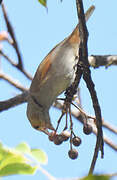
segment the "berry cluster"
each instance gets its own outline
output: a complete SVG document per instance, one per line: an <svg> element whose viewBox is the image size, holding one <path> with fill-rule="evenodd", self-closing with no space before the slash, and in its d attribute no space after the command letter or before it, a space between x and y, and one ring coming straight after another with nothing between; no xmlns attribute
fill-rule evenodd
<svg viewBox="0 0 117 180"><path fill-rule="evenodd" d="M66 130L64 130L59 134L58 135L56 131L54 131L50 133L49 133L48 137L50 141L54 142L54 144L59 145L66 141L70 139L70 150L68 152L68 156L72 159L76 159L78 156L78 151L74 148L71 146L76 146L76 147L80 146L82 141L81 141L80 137L76 136L74 132L73 131L73 130L70 132ZM87 135L91 134L92 133L92 129L91 125L90 125L86 123L85 123L83 128L83 132Z"/></svg>
<svg viewBox="0 0 117 180"><path fill-rule="evenodd" d="M57 133L53 131L53 132L50 133L48 137L50 141L53 141L55 143L53 144L59 145L63 143L63 142L68 140L70 136L70 133L67 131L63 131L59 134L57 134Z"/></svg>

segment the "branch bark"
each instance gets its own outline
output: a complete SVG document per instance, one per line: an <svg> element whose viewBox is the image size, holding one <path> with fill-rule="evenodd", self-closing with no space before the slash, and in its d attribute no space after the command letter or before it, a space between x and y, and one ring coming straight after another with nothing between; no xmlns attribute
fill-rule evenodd
<svg viewBox="0 0 117 180"><path fill-rule="evenodd" d="M18 45L15 35L14 31L9 19L8 18L6 10L3 1L2 3L2 9L4 17L6 23L7 29L13 40L13 44L12 44L14 48L15 49L18 56L18 62L17 66L22 69L23 67L23 63L20 51Z"/></svg>
<svg viewBox="0 0 117 180"><path fill-rule="evenodd" d="M8 110L9 108L14 107L20 104L27 102L28 95L28 91L26 91L21 94L9 99L4 101L0 101L0 112L5 111L3 110Z"/></svg>
<svg viewBox="0 0 117 180"><path fill-rule="evenodd" d="M23 68L19 68L17 65L17 63L16 63L10 58L0 49L0 55L2 55L10 64L16 68L21 72L30 80L32 80L32 76Z"/></svg>
<svg viewBox="0 0 117 180"><path fill-rule="evenodd" d="M91 67L97 68L101 66L105 66L106 68L112 65L117 65L117 55L92 55L88 57L88 61Z"/></svg>
<svg viewBox="0 0 117 180"><path fill-rule="evenodd" d="M26 91L21 94L9 99L4 101L0 101L0 112L4 111L16 106L27 102L28 96L28 91ZM83 124L83 120L84 122L82 114L77 110L77 112L75 109L71 109L71 113L73 117L74 115L75 120L76 119ZM104 142L108 145L114 150L117 151L117 145L110 139L104 135ZM63 109L63 103L59 102L61 101L56 101L53 106L54 107L61 110ZM114 132L115 131L116 133L116 129L114 126L112 129L112 125L108 124L108 126L105 125L106 124L103 120L104 124L104 127L106 126L106 128ZM96 127L95 129L93 125L93 132L96 136L97 134L97 132Z"/></svg>
<svg viewBox="0 0 117 180"><path fill-rule="evenodd" d="M104 154L103 145L103 137L102 124L101 109L98 100L95 88L95 86L92 80L91 73L90 68L89 70L88 55L88 48L87 44L88 38L88 32L87 27L85 21L84 9L82 0L76 0L77 14L78 14L79 22L79 30L81 42L80 41L79 54L79 69L82 68L83 78L86 83L88 90L89 90L93 105L93 106L95 113L96 118L97 134L97 138L94 153L89 172L89 174L92 174L94 170L98 155L100 149L101 153L101 154L102 159Z"/></svg>
<svg viewBox="0 0 117 180"><path fill-rule="evenodd" d="M29 89L25 87L16 80L15 80L11 77L7 75L7 74L2 72L1 70L0 72L0 79L2 79L6 81L10 84L16 88L21 91L26 91Z"/></svg>
<svg viewBox="0 0 117 180"><path fill-rule="evenodd" d="M14 48L16 52L18 59L18 63L17 64L13 63L11 63L13 61L10 62L9 60L10 63L22 72L28 79L32 80L32 76L31 78L30 74L28 74L26 70L25 70L23 66L23 62L20 50L19 49L19 48L15 35L13 28L7 14L3 1L2 3L2 9L3 13L7 28L8 31L11 36L13 41L12 45ZM4 56L2 52L1 53L7 60L10 59L6 57L8 56Z"/></svg>

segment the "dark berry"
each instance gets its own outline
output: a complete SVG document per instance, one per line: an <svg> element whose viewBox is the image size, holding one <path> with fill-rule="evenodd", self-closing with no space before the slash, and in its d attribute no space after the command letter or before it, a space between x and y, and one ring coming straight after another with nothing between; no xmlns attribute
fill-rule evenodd
<svg viewBox="0 0 117 180"><path fill-rule="evenodd" d="M75 159L78 157L78 151L76 149L72 149L68 151L68 154L70 158L74 160Z"/></svg>
<svg viewBox="0 0 117 180"><path fill-rule="evenodd" d="M70 135L71 134L67 131L62 131L61 135L63 139L63 141L67 141L69 139Z"/></svg>
<svg viewBox="0 0 117 180"><path fill-rule="evenodd" d="M92 126L88 124L85 124L83 128L83 132L87 135L91 134L92 132Z"/></svg>
<svg viewBox="0 0 117 180"><path fill-rule="evenodd" d="M79 146L81 143L81 139L78 137L74 137L72 140L73 145L75 146Z"/></svg>
<svg viewBox="0 0 117 180"><path fill-rule="evenodd" d="M61 135L56 135L54 139L54 144L58 145L62 144L63 140Z"/></svg>

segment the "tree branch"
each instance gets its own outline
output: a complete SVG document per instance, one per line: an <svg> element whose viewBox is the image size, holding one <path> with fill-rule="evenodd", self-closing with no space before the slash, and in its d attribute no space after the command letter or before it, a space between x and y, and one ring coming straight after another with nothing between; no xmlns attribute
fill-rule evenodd
<svg viewBox="0 0 117 180"><path fill-rule="evenodd" d="M18 68L17 63L13 63L15 62L11 59L0 49L0 54L13 66L23 73L28 79L32 80L32 77L25 69L21 68L23 69Z"/></svg>
<svg viewBox="0 0 117 180"><path fill-rule="evenodd" d="M87 45L88 37L88 32L85 21L85 18L83 4L82 0L76 0L77 12L79 20L79 30L81 42L80 41L79 56L79 68L81 67L83 70L83 78L85 81L88 89L90 93L96 118L97 134L97 139L94 154L93 158L89 172L90 173L88 174L93 173L96 162L98 155L99 150L101 150L101 156L103 159L103 153L104 155L103 148L103 139L102 122L101 111L97 96L95 89L95 86L93 82L91 77L91 73L89 68L88 57L88 49Z"/></svg>
<svg viewBox="0 0 117 180"><path fill-rule="evenodd" d="M102 121L103 127L107 128L107 129L116 134L117 134L117 128L114 127L114 126L107 122L103 120Z"/></svg>
<svg viewBox="0 0 117 180"><path fill-rule="evenodd" d="M15 80L9 76L4 73L0 71L0 79L3 79L16 88L22 91L26 91L29 89L27 88L26 88L22 85L16 80Z"/></svg>
<svg viewBox="0 0 117 180"><path fill-rule="evenodd" d="M13 28L7 15L7 13L5 9L5 7L2 1L2 9L4 17L6 23L7 29L12 38L13 42L12 45L14 48L18 57L18 63L17 64L13 63L11 63L11 64L21 71L28 79L32 80L32 76L31 78L30 74L28 74L25 70L23 66L23 62L19 48L15 35Z"/></svg>
<svg viewBox="0 0 117 180"><path fill-rule="evenodd" d="M73 109L71 109L71 113L74 118L83 124L84 122L84 118L81 112L77 110ZM114 150L117 151L117 145L112 142L112 140L111 140L107 137L104 135L104 142ZM55 101L54 105L53 103L53 107L54 107L61 110L63 109L63 103L57 100L58 101ZM93 132L97 137L97 131L95 126L93 124ZM87 115L90 117L92 116Z"/></svg>
<svg viewBox="0 0 117 180"><path fill-rule="evenodd" d="M23 92L23 93L12 98L5 101L1 101L0 104L0 112L4 111L21 104L27 102L28 96L28 91L27 91ZM84 116L83 118L82 113L77 110L77 112L75 109L71 109L71 113L73 117L74 115L74 118L78 119L77 120L83 124L84 120L83 121ZM111 141L113 140L111 140L104 135L104 142L108 145L114 150L117 151L117 145L116 145ZM61 101L56 101L53 106L54 107L61 110L63 109L63 103L59 102ZM93 132L96 136L97 134L97 132L96 127L95 129L93 125ZM109 129L109 127L106 128Z"/></svg>
<svg viewBox="0 0 117 180"><path fill-rule="evenodd" d="M90 66L95 67L93 68L97 68L101 66L105 66L106 68L112 65L117 65L117 55L92 55L88 57L88 59Z"/></svg>
<svg viewBox="0 0 117 180"><path fill-rule="evenodd" d="M20 51L19 50L18 43L17 42L13 28L8 18L6 10L3 1L2 3L2 9L4 17L7 27L7 29L13 40L13 44L12 44L14 48L15 49L18 56L18 62L17 66L22 69L23 67L23 63Z"/></svg>
<svg viewBox="0 0 117 180"><path fill-rule="evenodd" d="M20 104L27 102L28 95L28 91L26 91L21 94L9 99L4 101L0 101L0 112L5 111L3 110L8 110L9 108L14 107Z"/></svg>

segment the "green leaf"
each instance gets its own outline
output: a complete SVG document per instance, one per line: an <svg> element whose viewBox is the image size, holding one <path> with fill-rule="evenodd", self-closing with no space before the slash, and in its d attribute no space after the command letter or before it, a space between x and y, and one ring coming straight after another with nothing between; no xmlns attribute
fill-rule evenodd
<svg viewBox="0 0 117 180"><path fill-rule="evenodd" d="M20 144L15 147L15 151L16 149L17 151L27 155L29 155L29 157L31 157L39 163L43 164L47 164L48 159L46 154L44 154L46 153L39 149L29 149L31 148L27 145L29 144L23 143Z"/></svg>
<svg viewBox="0 0 117 180"><path fill-rule="evenodd" d="M42 164L47 164L48 160L47 155L45 154L46 153L39 149L31 149L31 154L34 159L38 162Z"/></svg>
<svg viewBox="0 0 117 180"><path fill-rule="evenodd" d="M28 160L24 157L20 155L14 154L15 155L11 154L13 155L9 155L4 158L4 160L2 160L1 164L0 162L0 172L1 170L1 169L9 164L18 163L27 163L26 160Z"/></svg>
<svg viewBox="0 0 117 180"><path fill-rule="evenodd" d="M109 176L99 175L90 175L81 179L79 180L109 180L111 178Z"/></svg>
<svg viewBox="0 0 117 180"><path fill-rule="evenodd" d="M46 7L47 5L46 1L48 0L38 0L42 5Z"/></svg>
<svg viewBox="0 0 117 180"><path fill-rule="evenodd" d="M23 142L19 144L15 147L15 151L16 150L22 153L30 153L30 148L28 144L24 142Z"/></svg>
<svg viewBox="0 0 117 180"><path fill-rule="evenodd" d="M0 176L6 176L16 174L34 174L37 168L36 166L34 167L30 166L29 164L21 163L16 163L12 164L9 164L1 169L0 172Z"/></svg>
<svg viewBox="0 0 117 180"><path fill-rule="evenodd" d="M9 164L20 162L23 162L21 163L28 161L24 156L11 149L1 146L0 149L0 170L5 166Z"/></svg>
<svg viewBox="0 0 117 180"><path fill-rule="evenodd" d="M45 154L46 153L39 149L29 149L31 148L27 145L29 144L23 143L21 143L15 147L15 151L16 149L17 151L28 155L38 162L39 163L43 164L47 164L48 160L47 155Z"/></svg>
<svg viewBox="0 0 117 180"><path fill-rule="evenodd" d="M0 146L0 176L6 176L14 174L34 174L34 173L38 167L38 165L36 166L33 165L38 163L45 164L47 163L47 157L45 153L41 150L37 149L30 149L30 147L25 143L20 143L20 144L15 147L16 148L12 148L4 147L1 143Z"/></svg>
<svg viewBox="0 0 117 180"><path fill-rule="evenodd" d="M15 174L33 174L37 168L36 166L34 167L29 164L29 162L32 163L29 158L25 157L23 153L20 152L24 150L25 150L25 152L29 150L31 148L25 148L29 146L27 146L22 143L22 145L20 144L15 150L13 147L12 149L7 147L2 146L2 144L0 144L0 176L5 176ZM16 149L20 149L20 151L16 150Z"/></svg>

